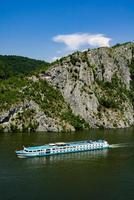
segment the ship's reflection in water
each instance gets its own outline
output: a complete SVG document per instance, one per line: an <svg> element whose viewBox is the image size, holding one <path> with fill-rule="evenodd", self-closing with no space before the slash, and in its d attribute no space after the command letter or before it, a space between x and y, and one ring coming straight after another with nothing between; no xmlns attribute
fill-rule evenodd
<svg viewBox="0 0 134 200"><path fill-rule="evenodd" d="M62 161L76 161L93 160L98 160L98 159L107 157L108 153L108 149L105 149L101 150L90 151L82 152L72 153L62 154L54 155L43 157L27 158L25 159L27 163L27 164L31 164L35 165L40 164L51 164L56 163Z"/></svg>

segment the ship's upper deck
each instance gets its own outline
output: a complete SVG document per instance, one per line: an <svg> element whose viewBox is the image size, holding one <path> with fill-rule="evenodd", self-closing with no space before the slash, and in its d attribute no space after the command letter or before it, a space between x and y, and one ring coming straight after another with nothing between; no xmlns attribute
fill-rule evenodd
<svg viewBox="0 0 134 200"><path fill-rule="evenodd" d="M68 147L75 146L73 147L87 144L94 144L107 142L104 140L93 141L91 140L86 140L84 141L69 142L67 143L61 142L55 143L51 143L44 145L40 146L26 147L26 149L31 150L41 150L48 149L57 148L64 147Z"/></svg>

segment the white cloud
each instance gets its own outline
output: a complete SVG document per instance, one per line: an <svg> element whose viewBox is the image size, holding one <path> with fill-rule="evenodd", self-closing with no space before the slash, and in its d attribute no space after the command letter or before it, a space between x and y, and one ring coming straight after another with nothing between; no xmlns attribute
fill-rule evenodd
<svg viewBox="0 0 134 200"><path fill-rule="evenodd" d="M110 46L109 42L111 41L111 38L109 38L105 36L102 34L97 34L81 33L77 33L73 34L68 34L62 35L58 35L54 37L53 36L53 41L61 43L64 43L66 46L68 51L69 50L77 50L82 48L83 47L88 45L92 47L99 47L106 46Z"/></svg>

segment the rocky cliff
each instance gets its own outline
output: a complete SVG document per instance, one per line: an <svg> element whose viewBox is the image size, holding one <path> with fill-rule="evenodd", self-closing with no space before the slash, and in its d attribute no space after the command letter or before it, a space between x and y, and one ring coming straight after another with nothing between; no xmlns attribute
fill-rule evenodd
<svg viewBox="0 0 134 200"><path fill-rule="evenodd" d="M133 93L133 89L130 85L132 80L131 68L134 68L131 64L132 64L134 57L134 43L127 43L123 45L118 45L111 48L101 48L90 50L83 52L77 52L67 57L62 59L52 67L49 71L51 78L48 80L51 84L60 90L65 100L70 106L72 110L75 115L79 115L94 128L99 127L109 128L113 128L117 127L119 128L128 127L134 124L133 98L131 98L131 94Z"/></svg>
<svg viewBox="0 0 134 200"><path fill-rule="evenodd" d="M17 85L17 94L12 92L14 91L9 84L5 87L9 87L9 91L17 96L13 102L9 104L10 101L7 101L7 97L1 95L3 99L0 101L4 103L1 106L0 127L2 131L16 131L14 130L23 131L25 130L30 131L72 131L87 128L122 128L134 125L134 43L127 43L125 44L119 45L109 48L106 47L89 50L84 52L78 52L56 61L57 62L51 64L49 70L36 73L32 76L23 78L23 83L18 87Z"/></svg>

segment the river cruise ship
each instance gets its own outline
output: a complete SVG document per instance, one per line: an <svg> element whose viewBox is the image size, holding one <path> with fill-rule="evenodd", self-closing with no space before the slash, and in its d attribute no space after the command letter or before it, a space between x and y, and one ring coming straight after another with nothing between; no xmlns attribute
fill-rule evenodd
<svg viewBox="0 0 134 200"><path fill-rule="evenodd" d="M50 143L42 146L24 147L23 146L23 150L17 150L16 153L19 158L35 157L48 156L58 154L71 153L87 151L95 150L99 150L107 148L109 148L109 145L107 141L103 140L94 141L90 140L86 140L84 141L70 142L64 143L66 142Z"/></svg>

